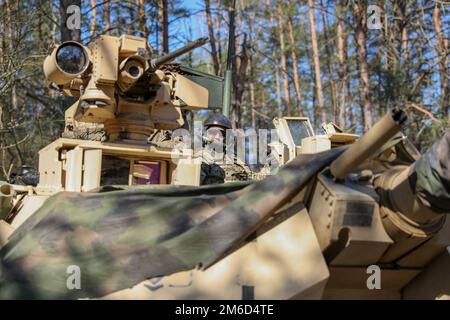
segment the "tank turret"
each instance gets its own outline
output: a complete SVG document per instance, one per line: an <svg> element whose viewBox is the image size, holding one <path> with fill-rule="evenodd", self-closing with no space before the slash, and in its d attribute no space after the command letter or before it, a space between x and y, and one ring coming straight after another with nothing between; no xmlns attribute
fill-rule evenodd
<svg viewBox="0 0 450 320"><path fill-rule="evenodd" d="M176 58L206 43L207 38L200 38L172 52L157 58L149 59L149 46L144 38L129 36L116 37L103 35L94 41L90 49L75 41L68 41L53 49L44 62L44 72L47 79L54 84L66 95L79 97L78 101L66 112L66 135L78 126L99 127L95 125L101 124L106 132L107 140L111 141L125 139L145 141L156 129L177 129L184 125L183 110L207 109L209 105L209 90L185 74L183 74L175 67L168 67L167 64Z"/></svg>
<svg viewBox="0 0 450 320"><path fill-rule="evenodd" d="M77 41L68 41L51 49L43 63L44 75L50 87L59 91L66 96L77 98L76 102L65 111L65 127L62 136L40 150L38 173L25 170L11 177L10 184L2 182L0 193L0 218L14 222L14 227L18 226L37 210L50 196L60 191L85 192L107 185L115 184L126 185L172 184L181 185L198 185L200 178L200 164L192 161L193 153L189 146L180 150L175 149L176 141L171 140L171 132L175 129L188 127L185 121L189 111L221 107L223 79L173 62L176 58L205 44L208 38L199 38L178 49L158 57L153 57L151 49L145 38L125 35L119 37L103 35L94 40L89 49Z"/></svg>

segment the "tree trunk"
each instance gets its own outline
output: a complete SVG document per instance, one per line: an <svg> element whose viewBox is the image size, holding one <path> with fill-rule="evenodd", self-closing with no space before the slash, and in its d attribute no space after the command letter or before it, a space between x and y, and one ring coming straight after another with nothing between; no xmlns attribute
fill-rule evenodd
<svg viewBox="0 0 450 320"><path fill-rule="evenodd" d="M383 33L382 31L383 42L384 46L383 51L386 55L382 58L384 59L385 68L388 69L388 63L389 59L388 54L388 46L389 32L386 14L385 13L385 1L383 0L378 0L377 4L380 9L380 17L382 28Z"/></svg>
<svg viewBox="0 0 450 320"><path fill-rule="evenodd" d="M385 8L385 0L379 0L378 5L381 10L381 21L383 26L384 46L386 69L390 71L395 70L397 63L398 57L397 50L394 44L395 42L395 35L396 33L393 27L390 30L390 25L387 12L387 8Z"/></svg>
<svg viewBox="0 0 450 320"><path fill-rule="evenodd" d="M211 54L213 62L214 70L215 74L219 76L219 63L216 46L214 31L212 17L211 18L210 0L204 0L205 6L205 10L210 41L211 47Z"/></svg>
<svg viewBox="0 0 450 320"><path fill-rule="evenodd" d="M265 115L268 113L267 108L267 104L265 98L265 93L264 88L261 88L259 98L259 104L261 112L261 114ZM264 125L265 121L262 116L259 116L256 121L256 124L257 128L261 128ZM268 119L271 120L271 118L267 117Z"/></svg>
<svg viewBox="0 0 450 320"><path fill-rule="evenodd" d="M79 29L70 30L67 25L66 23L69 16L68 17L67 8L71 5L77 5L80 9L81 11L81 0L60 0L60 24L61 38L61 42L64 42L69 40L80 41L81 37L81 30Z"/></svg>
<svg viewBox="0 0 450 320"><path fill-rule="evenodd" d="M278 62L278 56L276 52L276 47L275 26L273 12L270 5L270 0L265 0L266 6L267 11L268 9L271 26L271 36L270 38L273 45L273 56L275 67L275 77L276 91L277 99L278 113L278 117L281 118L282 116L282 106L281 93L280 76L280 72Z"/></svg>
<svg viewBox="0 0 450 320"><path fill-rule="evenodd" d="M362 111L362 121L363 127L366 131L372 127L372 120L371 105L369 97L369 92L370 88L369 77L366 48L366 38L365 34L366 22L366 11L365 0L355 0L354 9L355 18L357 22L356 30L357 36L357 51L360 80L360 100Z"/></svg>
<svg viewBox="0 0 450 320"><path fill-rule="evenodd" d="M346 49L346 36L344 31L343 20L343 15L344 17L346 12L345 7L345 0L339 0L337 11L337 27L338 47L339 69L339 76L340 80L339 87L340 91L339 98L339 116L338 123L341 128L345 128L345 116L345 90L347 79L347 74L348 66L347 68Z"/></svg>
<svg viewBox="0 0 450 320"><path fill-rule="evenodd" d="M90 35L90 39L91 43L94 42L95 31L96 25L96 13L97 15L95 0L91 0L90 3L91 3L92 15L91 22Z"/></svg>
<svg viewBox="0 0 450 320"><path fill-rule="evenodd" d="M347 104L348 106L348 115L350 124L350 128L354 131L356 127L355 119L355 115L353 105L354 99L353 90L352 92L351 78L350 78L348 79L347 80L347 96L349 97L348 100ZM348 55L346 57L348 60ZM347 54L349 53L347 52L346 52Z"/></svg>
<svg viewBox="0 0 450 320"><path fill-rule="evenodd" d="M217 47L219 66L218 74L219 76L222 72L221 63L222 65L222 53L221 34L221 23L220 4L220 0L216 0L216 10L215 21L216 33Z"/></svg>
<svg viewBox="0 0 450 320"><path fill-rule="evenodd" d="M105 32L106 34L110 34L111 25L110 14L110 0L107 0L103 6L103 17L105 24Z"/></svg>
<svg viewBox="0 0 450 320"><path fill-rule="evenodd" d="M255 68L253 56L251 53L249 56L249 66L250 70L249 83L250 94L251 116L251 124L253 129L256 130L256 125L255 110L256 106L255 93ZM253 48L254 43L253 42L253 36L254 16L251 14L247 14L248 19L249 35L249 48Z"/></svg>
<svg viewBox="0 0 450 320"><path fill-rule="evenodd" d="M303 112L302 107L302 99L300 85L300 79L298 71L298 67L297 54L295 49L298 45L295 41L291 16L289 15L288 17L287 24L290 42L291 50L291 55L293 70L294 82L294 86L297 99L297 115L302 115Z"/></svg>
<svg viewBox="0 0 450 320"><path fill-rule="evenodd" d="M433 15L433 20L434 28L436 36L436 47L439 57L439 68L441 104L441 111L443 117L448 118L449 111L449 94L450 96L449 87L449 81L448 58L448 40L445 36L442 29L442 20L440 8L440 4L436 3L434 8Z"/></svg>
<svg viewBox="0 0 450 320"><path fill-rule="evenodd" d="M278 25L279 31L280 51L282 67L283 85L284 94L284 98L286 110L287 115L290 116L292 113L290 98L289 81L287 71L286 52L284 38L284 32L283 23L282 4L281 0L277 0L277 5Z"/></svg>
<svg viewBox="0 0 450 320"><path fill-rule="evenodd" d="M146 40L148 36L147 25L147 21L145 11L145 0L138 0L138 5L139 25L139 30L140 36L145 38Z"/></svg>
<svg viewBox="0 0 450 320"><path fill-rule="evenodd" d="M243 119L242 115L243 95L245 89L245 85L248 80L247 71L248 73L248 64L249 60L246 48L247 46L247 39L246 34L244 34L243 41L241 47L241 53L239 56L239 74L238 89L236 92L236 103L238 107L239 112L239 116L238 120L239 122L240 128L243 128Z"/></svg>
<svg viewBox="0 0 450 320"><path fill-rule="evenodd" d="M6 14L6 18L7 31L8 39L7 39L9 55L13 56L14 51L14 41L13 24L12 19L13 21L11 6L11 0L5 0ZM18 105L16 87L16 79L15 75L17 70L13 70L11 84L11 100L12 112L14 113L18 111ZM14 64L11 68L15 68Z"/></svg>
<svg viewBox="0 0 450 320"><path fill-rule="evenodd" d="M233 82L234 88L233 92L234 96L232 100L233 101L232 106L233 110L232 119L233 128L241 128L243 119L242 115L243 95L245 88L245 84L247 83L248 79L247 75L249 58L247 52L247 34L243 32L242 41L239 36L235 38L235 44L237 48L239 41L241 41L239 53L235 50L233 50L234 54L234 61L232 71ZM241 17L237 16L235 20L236 30L240 30L242 24ZM229 10L229 14L231 15L231 10Z"/></svg>
<svg viewBox="0 0 450 320"><path fill-rule="evenodd" d="M382 37L377 54L379 56L380 66L386 70L391 70L392 60L390 56L390 46L388 18L387 18L385 10L385 0L378 0L377 4L380 9L380 20L382 27L382 32L380 37ZM385 103L379 104L377 110L380 117L387 112L388 107ZM379 96L379 101L381 101L380 96L381 98L381 92L382 86L378 86Z"/></svg>
<svg viewBox="0 0 450 320"><path fill-rule="evenodd" d="M130 19L128 32L132 35L135 35L135 29L136 31L135 24L136 20L135 16L135 12L134 8L135 2L134 0L129 0L129 7L128 12L129 10L129 15ZM118 12L119 12L120 15L120 9Z"/></svg>
<svg viewBox="0 0 450 320"><path fill-rule="evenodd" d="M397 60L401 62L401 57L403 52L403 57L406 65L409 60L409 55L408 46L406 21L407 1L399 0L394 0L394 8L395 16L397 17L395 25L396 25L396 50L398 55Z"/></svg>
<svg viewBox="0 0 450 320"><path fill-rule="evenodd" d="M3 70L4 62L3 63L4 57L3 45L4 43L4 32L5 34L4 27L4 17L0 16L0 74L3 74ZM1 99L0 101L0 151L3 151L3 148L2 148L4 140L2 132L3 126L3 105ZM3 4L0 4L0 7L3 11Z"/></svg>
<svg viewBox="0 0 450 320"><path fill-rule="evenodd" d="M408 46L408 33L406 25L404 25L402 32L402 46L405 64L408 65L409 63L409 55L410 57ZM403 19L406 19L404 16ZM405 22L404 22L405 24L407 23ZM404 12L403 14L405 14Z"/></svg>
<svg viewBox="0 0 450 320"><path fill-rule="evenodd" d="M14 119L14 115L20 112L18 106L17 86L16 81L16 76L17 70L13 69L8 71L13 72L11 76L12 77L11 82L11 104L12 110L10 109L8 113L9 115L9 121L14 125L10 130L11 135L14 141L14 146L16 150L19 160L19 166L23 166L24 162L21 150L19 146L17 137L15 129ZM6 19L8 39L7 39L9 55L13 56L14 52L16 52L14 45L13 20L12 12L11 7L11 0L5 0L6 14ZM15 68L14 64L11 68Z"/></svg>
<svg viewBox="0 0 450 320"><path fill-rule="evenodd" d="M326 116L324 108L324 100L322 87L320 67L319 57L318 46L316 31L315 24L314 11L313 0L308 0L310 28L313 53L313 58L315 73L316 93L318 101L318 112L320 115L322 122L326 122Z"/></svg>
<svg viewBox="0 0 450 320"><path fill-rule="evenodd" d="M347 65L346 71L347 75L346 80L346 86L347 108L347 112L349 123L349 129L354 132L356 128L356 117L353 105L355 98L355 96L353 92L352 79L351 75L349 74L350 66L348 62L352 60L349 54L347 36L345 36L344 49L345 47L344 54L344 59ZM346 0L342 0L342 3L345 7L345 12L347 13L345 17L349 18L349 14L348 1ZM346 34L344 31L344 35Z"/></svg>
<svg viewBox="0 0 450 320"><path fill-rule="evenodd" d="M42 26L43 28L43 14L41 13L39 13L38 20L39 21L38 24L37 29L38 27L38 41L39 39L38 47L39 47L38 49L41 53L43 47L46 46L46 43L43 37Z"/></svg>
<svg viewBox="0 0 450 320"><path fill-rule="evenodd" d="M256 130L256 125L255 110L256 106L255 97L255 84L253 79L251 79L249 83L250 94L251 112L251 125L254 130Z"/></svg>
<svg viewBox="0 0 450 320"><path fill-rule="evenodd" d="M52 0L52 2L50 5L51 14L50 15L52 20L51 23L51 44L56 43L56 37L58 24L57 23L58 19L57 14L54 9L54 3Z"/></svg>
<svg viewBox="0 0 450 320"><path fill-rule="evenodd" d="M158 0L159 18L159 20L161 28L161 41L162 53L164 54L169 52L168 29L168 11L167 0Z"/></svg>
<svg viewBox="0 0 450 320"><path fill-rule="evenodd" d="M317 94L315 77L314 68L314 64L312 56L312 51L310 46L306 46L305 50L307 61L307 65L309 73L308 77L309 81L308 83L310 86L310 91L312 102L312 106L313 107L308 110L311 121L313 123L313 127L318 127L320 118L320 115L317 108L315 107L317 104Z"/></svg>
<svg viewBox="0 0 450 320"><path fill-rule="evenodd" d="M281 89L280 69L278 65L278 61L276 61L275 74L276 89L277 99L278 112L278 116L280 119L283 115L282 108ZM276 53L274 49L273 52L273 56L276 57Z"/></svg>
<svg viewBox="0 0 450 320"><path fill-rule="evenodd" d="M320 4L321 12L323 27L323 31L325 42L325 47L327 67L329 75L329 80L328 84L330 92L331 103L333 112L333 117L336 121L336 91L333 79L333 75L332 56L332 49L330 46L330 39L328 30L329 30L328 26L329 26L328 22L327 13L323 5L323 1L320 0Z"/></svg>

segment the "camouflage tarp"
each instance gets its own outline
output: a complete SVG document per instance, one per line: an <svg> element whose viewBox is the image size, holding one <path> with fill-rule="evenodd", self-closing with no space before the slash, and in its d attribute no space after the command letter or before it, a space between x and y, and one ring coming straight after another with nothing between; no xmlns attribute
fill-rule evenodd
<svg viewBox="0 0 450 320"><path fill-rule="evenodd" d="M197 187L131 188L103 188L94 193L77 193L61 192L48 199L40 209L15 231L7 244L0 251L0 298L62 299L73 298L99 297L118 290L131 287L146 279L169 274L198 267L206 268L255 231L267 218L299 192L316 173L342 153L343 147L314 155L302 155L284 167L275 175L254 183L235 183L227 185ZM67 268L72 265L80 266L81 274L81 290L67 290Z"/></svg>

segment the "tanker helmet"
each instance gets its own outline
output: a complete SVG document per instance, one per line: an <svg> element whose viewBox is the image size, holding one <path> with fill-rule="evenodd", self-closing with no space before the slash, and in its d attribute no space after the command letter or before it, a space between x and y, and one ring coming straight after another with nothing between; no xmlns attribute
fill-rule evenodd
<svg viewBox="0 0 450 320"><path fill-rule="evenodd" d="M231 122L227 117L220 113L216 112L215 112L207 118L204 123L205 128L207 129L212 126L216 126L221 127L225 129L231 129L232 127Z"/></svg>

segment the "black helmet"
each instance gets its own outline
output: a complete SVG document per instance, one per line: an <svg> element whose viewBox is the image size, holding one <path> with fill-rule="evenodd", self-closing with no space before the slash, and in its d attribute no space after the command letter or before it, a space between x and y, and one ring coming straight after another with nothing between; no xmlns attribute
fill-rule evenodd
<svg viewBox="0 0 450 320"><path fill-rule="evenodd" d="M207 128L211 126L220 126L225 128L226 129L231 129L232 127L231 122L227 117L222 114L218 112L215 112L207 118L204 123L204 126Z"/></svg>

